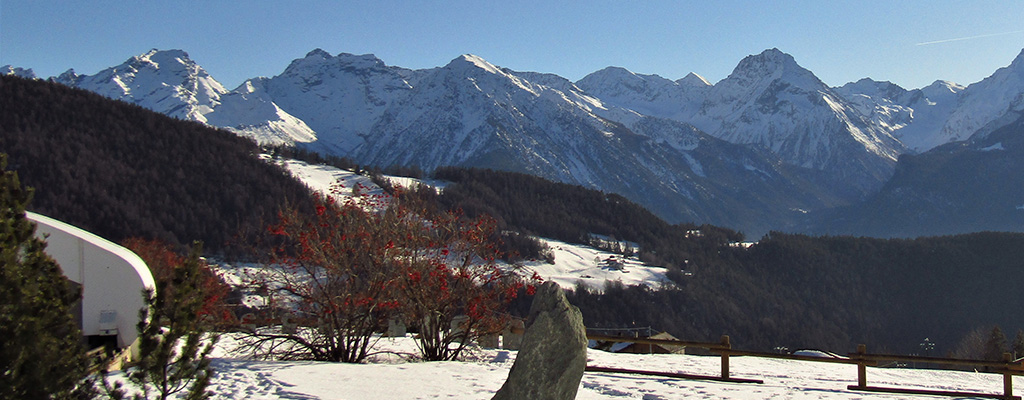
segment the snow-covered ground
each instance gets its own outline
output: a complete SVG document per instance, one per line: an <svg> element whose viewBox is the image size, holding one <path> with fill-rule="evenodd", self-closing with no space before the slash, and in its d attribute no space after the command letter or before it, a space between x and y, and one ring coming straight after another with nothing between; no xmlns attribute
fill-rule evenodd
<svg viewBox="0 0 1024 400"><path fill-rule="evenodd" d="M571 244L549 239L540 240L550 247L555 256L555 264L548 264L542 261L535 261L524 263L525 267L538 273L545 281L550 280L554 281L564 288L574 288L578 281L593 289L602 290L607 281L619 281L628 286L642 284L655 287L668 280L665 275L666 268L646 266L635 257L628 257L586 246Z"/></svg>
<svg viewBox="0 0 1024 400"><path fill-rule="evenodd" d="M217 370L209 389L217 399L488 399L501 387L516 357L517 351L474 349L466 361L448 362L408 362L390 356L376 363L357 364L255 361L232 356L226 349L230 347L231 339L225 337L212 365ZM585 372L576 399L674 399L689 398L712 399L928 399L937 397L858 392L846 390L848 386L856 383L857 366L733 356L731 363L732 377L763 380L764 384L742 384L592 372ZM873 386L1001 393L1002 381L1000 375L952 371L868 368L868 383ZM618 354L589 350L587 365L707 375L717 375L720 371L720 358L715 356ZM399 352L416 352L411 338L384 338L380 343L381 348ZM1024 377L1014 377L1014 386L1024 391Z"/></svg>
<svg viewBox="0 0 1024 400"><path fill-rule="evenodd" d="M374 198L385 194L383 190L372 181L369 177L328 165L313 165L302 161L292 160L281 160L280 163L294 176L314 191L324 194L331 195L340 202L348 198L362 197L366 199Z"/></svg>

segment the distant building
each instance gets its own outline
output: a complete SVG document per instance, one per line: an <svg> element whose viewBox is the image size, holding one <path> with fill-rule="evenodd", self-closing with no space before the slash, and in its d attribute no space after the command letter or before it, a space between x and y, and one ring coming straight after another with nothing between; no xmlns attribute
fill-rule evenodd
<svg viewBox="0 0 1024 400"><path fill-rule="evenodd" d="M685 346L655 344L648 344L629 342L596 341L591 343L591 348L616 353L645 354L683 354L685 350ZM679 339L666 332L662 332L648 337L651 339L670 340L677 340Z"/></svg>
<svg viewBox="0 0 1024 400"><path fill-rule="evenodd" d="M144 289L155 289L155 282L149 269L141 258L126 248L69 224L39 214L28 212L27 218L37 224L36 235L47 241L46 253L57 261L64 275L82 287L82 298L73 312L86 340L93 345L113 343L119 348L131 347L138 337L137 326L139 319L139 311L145 307L142 293Z"/></svg>

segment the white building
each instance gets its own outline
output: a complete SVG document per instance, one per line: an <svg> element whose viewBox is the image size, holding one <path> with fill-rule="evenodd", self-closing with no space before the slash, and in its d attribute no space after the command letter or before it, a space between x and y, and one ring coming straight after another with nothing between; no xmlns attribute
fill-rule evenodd
<svg viewBox="0 0 1024 400"><path fill-rule="evenodd" d="M81 313L76 312L83 334L88 337L116 337L117 347L122 348L132 345L138 337L137 326L140 310L145 307L142 293L144 289L155 289L155 283L149 268L139 256L123 247L77 227L39 214L28 212L26 217L37 224L36 235L47 240L46 253L56 260L65 276L82 287Z"/></svg>

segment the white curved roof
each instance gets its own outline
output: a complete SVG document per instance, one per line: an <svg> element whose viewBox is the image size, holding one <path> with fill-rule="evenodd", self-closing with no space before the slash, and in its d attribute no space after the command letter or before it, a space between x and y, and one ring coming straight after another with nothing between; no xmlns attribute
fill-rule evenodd
<svg viewBox="0 0 1024 400"><path fill-rule="evenodd" d="M155 289L155 282L149 268L141 258L130 250L82 229L52 218L28 211L27 217L37 224L36 236L46 237L47 245L46 252L57 261L65 275L71 280L82 285L82 329L84 335L103 335L117 333L119 345L123 347L133 343L138 335L136 327L140 309L146 306L142 296L143 289Z"/></svg>

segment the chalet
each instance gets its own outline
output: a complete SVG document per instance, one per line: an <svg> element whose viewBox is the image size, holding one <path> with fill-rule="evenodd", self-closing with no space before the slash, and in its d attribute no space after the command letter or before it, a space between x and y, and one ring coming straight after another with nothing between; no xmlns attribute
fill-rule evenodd
<svg viewBox="0 0 1024 400"><path fill-rule="evenodd" d="M656 344L646 344L630 342L615 342L597 341L591 343L591 348L616 353L645 354L683 354L685 350L685 346L666 345ZM663 332L647 337L651 339L670 340L679 340L675 337L667 332Z"/></svg>

